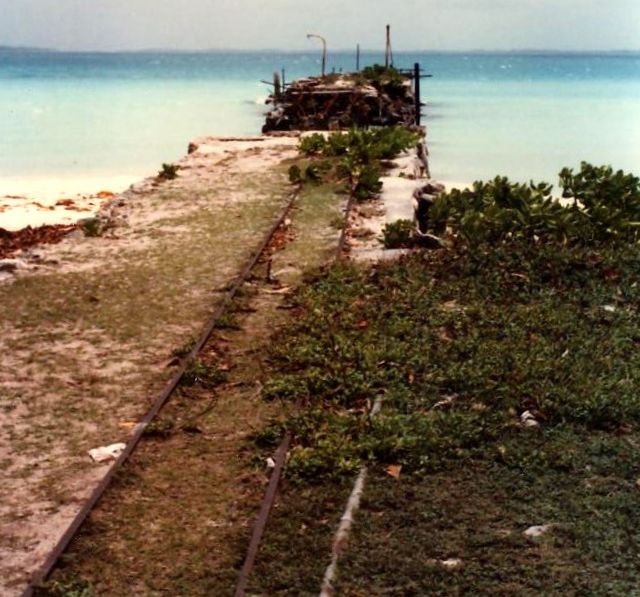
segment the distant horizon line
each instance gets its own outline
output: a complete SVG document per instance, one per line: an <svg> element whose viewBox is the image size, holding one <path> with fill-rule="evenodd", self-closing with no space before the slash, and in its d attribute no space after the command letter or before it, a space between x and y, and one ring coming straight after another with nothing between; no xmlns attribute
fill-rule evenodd
<svg viewBox="0 0 640 597"><path fill-rule="evenodd" d="M21 51L61 53L128 54L162 53L173 54L241 53L249 53L302 54L316 54L318 50L306 49L259 48L215 48L193 49L159 48L124 49L67 49L33 46L22 46L0 45L0 51ZM420 53L443 54L640 54L640 48L634 49L550 49L532 48L510 49L487 49L475 48L473 49L424 49L394 50L395 55ZM340 48L333 50L329 50L327 54L342 54L355 52L356 48ZM368 48L360 48L360 54L383 54L384 50Z"/></svg>

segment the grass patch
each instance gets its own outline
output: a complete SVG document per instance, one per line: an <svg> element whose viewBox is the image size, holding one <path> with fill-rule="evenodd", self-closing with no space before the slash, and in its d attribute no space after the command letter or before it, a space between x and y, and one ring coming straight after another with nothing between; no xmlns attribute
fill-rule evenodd
<svg viewBox="0 0 640 597"><path fill-rule="evenodd" d="M198 385L207 388L212 388L225 382L228 377L227 372L222 370L218 366L196 361L188 366L183 375L181 380L181 384L186 385Z"/></svg>
<svg viewBox="0 0 640 597"><path fill-rule="evenodd" d="M94 594L86 581L70 578L68 579L46 583L40 588L35 591L35 595L45 595L48 597L94 597Z"/></svg>
<svg viewBox="0 0 640 597"><path fill-rule="evenodd" d="M457 465L446 471L424 477L395 480L380 474L370 480L350 545L342 563L335 593L348 596L363 595L634 595L640 579L638 566L640 507L633 477L640 464L639 452L627 440L601 433L575 434L555 429L540 436L518 437L504 444L507 457L500 461L490 458ZM534 540L523 534L532 525L550 525L549 531ZM460 570L448 570L439 563L453 557L463 561ZM553 445L559 458L554 461L544 457Z"/></svg>

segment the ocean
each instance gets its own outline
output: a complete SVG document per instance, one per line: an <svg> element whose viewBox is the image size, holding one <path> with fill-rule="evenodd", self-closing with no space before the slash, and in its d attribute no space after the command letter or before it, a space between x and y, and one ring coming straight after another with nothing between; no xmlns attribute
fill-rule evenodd
<svg viewBox="0 0 640 597"><path fill-rule="evenodd" d="M259 133L269 89L261 80L271 80L273 71L285 69L287 80L319 73L319 53L243 52L161 53L72 53L0 49L0 196L4 180L67 176L145 176L155 173L163 162L172 162L185 153L190 139L204 135L247 135ZM421 81L433 176L446 181L470 181L504 175L520 181L539 180L555 182L561 167L578 167L582 159L638 173L640 162L640 53L601 54L507 53L427 53L395 53L395 66L405 68L418 61L431 77ZM329 53L328 70L349 71L355 69L355 53ZM363 53L362 66L382 60L377 53Z"/></svg>

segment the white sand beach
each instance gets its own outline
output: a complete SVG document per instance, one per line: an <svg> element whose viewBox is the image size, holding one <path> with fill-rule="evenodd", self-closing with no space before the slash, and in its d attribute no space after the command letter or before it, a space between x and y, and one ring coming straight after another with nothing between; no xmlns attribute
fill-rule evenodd
<svg viewBox="0 0 640 597"><path fill-rule="evenodd" d="M29 226L35 227L43 225L71 224L82 218L91 216L98 211L104 202L127 188L136 181L142 179L143 175L108 175L69 176L45 176L24 178L12 177L0 177L0 228L13 231Z"/></svg>

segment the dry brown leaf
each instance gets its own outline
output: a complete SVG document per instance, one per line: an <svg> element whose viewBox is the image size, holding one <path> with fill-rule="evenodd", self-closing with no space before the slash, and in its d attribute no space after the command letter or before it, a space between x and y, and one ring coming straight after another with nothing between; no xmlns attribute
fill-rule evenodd
<svg viewBox="0 0 640 597"><path fill-rule="evenodd" d="M402 468L402 465L396 465L389 465L385 470L386 473L390 476L397 480L399 480Z"/></svg>
<svg viewBox="0 0 640 597"><path fill-rule="evenodd" d="M452 342L454 339L451 333L451 332L446 326L442 326L437 330L438 336L442 341L447 342Z"/></svg>

